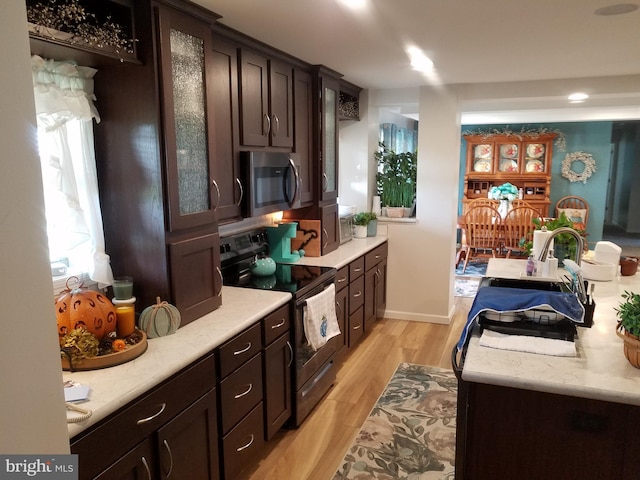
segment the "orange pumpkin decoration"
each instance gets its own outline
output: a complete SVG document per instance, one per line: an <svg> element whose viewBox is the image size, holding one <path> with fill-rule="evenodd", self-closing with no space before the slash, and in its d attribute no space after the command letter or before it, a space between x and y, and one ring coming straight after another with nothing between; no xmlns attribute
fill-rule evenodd
<svg viewBox="0 0 640 480"><path fill-rule="evenodd" d="M55 304L59 338L61 338L73 329L78 328L84 328L96 336L100 340L109 333L116 329L116 317L115 308L109 299L100 292L83 287L82 283L75 287L71 288L68 283L73 279L77 282L77 277L71 277L67 280L66 288L57 298Z"/></svg>

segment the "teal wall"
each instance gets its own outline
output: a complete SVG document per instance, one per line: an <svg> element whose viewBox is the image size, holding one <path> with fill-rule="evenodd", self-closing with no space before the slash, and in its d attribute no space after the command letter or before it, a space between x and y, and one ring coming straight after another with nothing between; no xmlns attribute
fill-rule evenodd
<svg viewBox="0 0 640 480"><path fill-rule="evenodd" d="M554 144L550 198L551 204L550 215L555 204L562 196L575 195L585 198L590 205L589 219L587 231L589 243L600 241L602 237L611 157L612 122L606 122L577 122L533 124L487 125L464 125L461 130L463 134L469 131L485 131L509 129L516 132L522 130L533 130L541 128L560 131L564 134L566 141L566 151L560 151L558 146ZM562 162L567 154L579 151L591 154L596 163L596 170L586 183L578 182L571 182L560 175ZM463 139L461 143L459 197L463 198L465 164L466 160L466 145ZM576 164L575 170L580 172L581 165Z"/></svg>

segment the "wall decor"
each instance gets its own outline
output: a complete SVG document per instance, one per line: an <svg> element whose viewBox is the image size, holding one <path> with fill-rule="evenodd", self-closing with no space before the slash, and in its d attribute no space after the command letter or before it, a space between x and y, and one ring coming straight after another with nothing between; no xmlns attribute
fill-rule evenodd
<svg viewBox="0 0 640 480"><path fill-rule="evenodd" d="M589 179L596 170L596 164L591 154L580 151L572 153L566 155L562 163L561 173L563 177L568 179L571 182L581 182L586 184L588 177ZM584 166L583 170L580 172L573 171L572 167L574 162L582 162Z"/></svg>

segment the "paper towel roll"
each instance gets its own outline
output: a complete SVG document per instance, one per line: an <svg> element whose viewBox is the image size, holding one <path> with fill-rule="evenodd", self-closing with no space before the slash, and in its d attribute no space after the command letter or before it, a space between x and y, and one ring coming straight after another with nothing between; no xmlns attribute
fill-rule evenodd
<svg viewBox="0 0 640 480"><path fill-rule="evenodd" d="M552 236L552 231L534 230L533 243L532 254L537 261L539 259L546 241ZM549 250L553 249L553 240L549 246Z"/></svg>

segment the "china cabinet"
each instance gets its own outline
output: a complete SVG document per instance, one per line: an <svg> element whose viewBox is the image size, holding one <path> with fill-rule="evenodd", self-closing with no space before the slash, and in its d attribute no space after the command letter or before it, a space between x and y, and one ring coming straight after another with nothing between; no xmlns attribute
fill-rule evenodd
<svg viewBox="0 0 640 480"><path fill-rule="evenodd" d="M463 204L477 198L486 198L491 187L508 182L522 190L523 199L539 210L543 216L548 216L550 201L551 168L553 152L553 144L556 134L539 135L463 135L466 142L466 168Z"/></svg>

